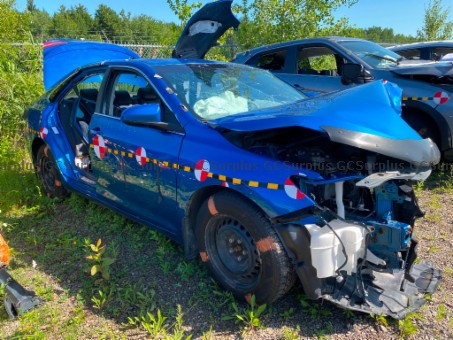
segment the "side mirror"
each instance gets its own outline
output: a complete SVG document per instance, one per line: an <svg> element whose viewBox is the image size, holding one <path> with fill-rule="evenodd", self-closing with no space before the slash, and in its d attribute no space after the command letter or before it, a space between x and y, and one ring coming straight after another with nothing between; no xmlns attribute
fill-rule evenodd
<svg viewBox="0 0 453 340"><path fill-rule="evenodd" d="M342 69L342 76L341 78L342 84L346 85L355 84L362 84L365 82L364 75L364 70L362 65L353 63L344 63Z"/></svg>
<svg viewBox="0 0 453 340"><path fill-rule="evenodd" d="M123 111L121 117L121 121L128 125L139 126L145 126L157 128L161 130L168 130L168 123L162 122L161 119L161 114L160 105L156 103L152 104L146 104L134 105L127 108Z"/></svg>

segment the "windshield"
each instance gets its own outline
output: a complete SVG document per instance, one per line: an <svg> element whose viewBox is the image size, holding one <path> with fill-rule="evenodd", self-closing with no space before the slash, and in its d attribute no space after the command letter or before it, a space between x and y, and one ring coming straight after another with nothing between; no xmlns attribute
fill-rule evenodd
<svg viewBox="0 0 453 340"><path fill-rule="evenodd" d="M169 87L173 90L184 105L201 119L206 120L212 120L242 113L294 103L307 97L303 94L266 71L237 64L188 64L184 65L155 66L157 72L166 82Z"/></svg>
<svg viewBox="0 0 453 340"><path fill-rule="evenodd" d="M338 43L364 61L371 66L378 69L386 69L395 67L402 58L402 57L394 52L387 49L375 43L367 41L358 40L356 41L339 41Z"/></svg>

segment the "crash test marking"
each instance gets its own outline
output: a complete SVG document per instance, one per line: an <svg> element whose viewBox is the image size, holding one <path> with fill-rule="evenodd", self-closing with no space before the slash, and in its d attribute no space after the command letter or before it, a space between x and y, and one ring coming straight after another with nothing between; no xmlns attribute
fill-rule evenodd
<svg viewBox="0 0 453 340"><path fill-rule="evenodd" d="M440 91L439 91L435 93L433 97L402 97L403 102L404 101L424 101L433 100L436 105L442 105L446 103L449 99L449 97L447 93Z"/></svg>
<svg viewBox="0 0 453 340"><path fill-rule="evenodd" d="M194 173L195 176L198 181L203 182L208 178L208 175L210 171L210 163L206 160L199 160L195 166Z"/></svg>
<svg viewBox="0 0 453 340"><path fill-rule="evenodd" d="M103 137L99 135L95 135L93 138L93 145L94 151L97 157L102 160L105 156L105 154L107 150Z"/></svg>
<svg viewBox="0 0 453 340"><path fill-rule="evenodd" d="M139 147L135 152L135 156L137 161L139 165L144 166L147 162L147 157L145 148L141 147Z"/></svg>
<svg viewBox="0 0 453 340"><path fill-rule="evenodd" d="M40 135L42 139L46 139L44 138L46 137L48 133L48 129L44 127L41 127L40 131Z"/></svg>
<svg viewBox="0 0 453 340"><path fill-rule="evenodd" d="M300 191L293 182L290 178L286 178L288 179L285 182L285 191L288 196L292 198L297 200L305 198L305 194Z"/></svg>
<svg viewBox="0 0 453 340"><path fill-rule="evenodd" d="M284 185L275 183L263 182L248 180L244 180L210 172L210 163L206 160L202 160L198 161L194 168L187 166L183 166L176 163L154 159L146 158L146 150L142 147L138 148L135 153L120 151L105 147L104 139L100 135L96 135L89 147L93 148L98 158L102 159L107 152L115 154L120 154L124 157L135 158L139 164L152 163L156 164L165 169L172 168L177 170L180 169L188 173L193 172L197 180L202 182L210 178L220 180L223 187L229 187L230 184L237 185L243 185L256 188L262 188L272 190L285 190L286 193L290 198L298 200L306 197L294 184L288 177Z"/></svg>
<svg viewBox="0 0 453 340"><path fill-rule="evenodd" d="M441 91L434 93L433 101L438 105L442 105L446 103L449 99L449 97L447 93Z"/></svg>

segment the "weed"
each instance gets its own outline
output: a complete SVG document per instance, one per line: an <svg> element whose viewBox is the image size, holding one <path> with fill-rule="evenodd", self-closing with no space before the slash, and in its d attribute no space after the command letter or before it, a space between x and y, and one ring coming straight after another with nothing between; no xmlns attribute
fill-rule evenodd
<svg viewBox="0 0 453 340"><path fill-rule="evenodd" d="M328 339L328 338L327 334L333 332L333 327L332 323L328 322L325 327L321 329L316 331L314 335L319 339L325 340L323 339Z"/></svg>
<svg viewBox="0 0 453 340"><path fill-rule="evenodd" d="M141 311L147 310L148 311L153 311L155 308L155 303L154 299L155 295L155 290L150 288L145 288L143 284L139 283L135 283L125 286L119 287L117 296L121 309L125 310L134 307Z"/></svg>
<svg viewBox="0 0 453 340"><path fill-rule="evenodd" d="M431 244L428 248L427 253L430 254L434 253L440 250L442 248L432 245Z"/></svg>
<svg viewBox="0 0 453 340"><path fill-rule="evenodd" d="M401 339L405 339L412 335L416 334L418 329L416 325L414 324L413 320L416 319L422 320L422 316L417 313L410 313L403 319L398 321L399 336Z"/></svg>
<svg viewBox="0 0 453 340"><path fill-rule="evenodd" d="M98 290L98 298L97 296L93 296L90 300L94 303L93 308L101 310L104 306L111 298L115 290L114 286L112 286L107 288L106 287L105 291L101 289L102 290Z"/></svg>
<svg viewBox="0 0 453 340"><path fill-rule="evenodd" d="M196 274L198 270L198 268L196 264L192 262L186 262L185 261L178 263L178 264L175 270L176 272L182 280L186 281L188 280Z"/></svg>
<svg viewBox="0 0 453 340"><path fill-rule="evenodd" d="M99 238L96 244L89 244L90 249L94 254L87 256L86 259L95 263L91 268L90 272L92 277L99 273L101 274L102 279L106 280L110 280L110 266L117 260L113 257L103 257L106 250L106 246L101 246L102 241Z"/></svg>
<svg viewBox="0 0 453 340"><path fill-rule="evenodd" d="M379 315L371 314L371 316L377 323L382 325L386 327L389 327L389 325L388 321L386 317L382 315Z"/></svg>
<svg viewBox="0 0 453 340"><path fill-rule="evenodd" d="M436 319L437 321L441 321L443 319L447 317L447 312L446 308L444 304L440 304L438 308L437 315L436 314Z"/></svg>
<svg viewBox="0 0 453 340"><path fill-rule="evenodd" d="M443 272L444 274L449 276L453 276L453 269L449 267L448 267L444 269Z"/></svg>
<svg viewBox="0 0 453 340"><path fill-rule="evenodd" d="M283 327L282 329L283 333L283 339L286 340L295 340L299 339L300 326L298 325L295 330L287 327Z"/></svg>
<svg viewBox="0 0 453 340"><path fill-rule="evenodd" d="M349 319L353 318L355 314L354 311L353 311L349 309L343 309L343 313L346 318Z"/></svg>
<svg viewBox="0 0 453 340"><path fill-rule="evenodd" d="M259 328L263 328L261 322L260 317L265 310L268 305L264 304L257 306L255 302L255 295L252 294L249 307L243 312L240 311L236 302L233 302L231 306L235 312L231 315L222 317L222 320L231 320L235 319L237 323L241 323L245 325L244 332L246 333L251 330Z"/></svg>
<svg viewBox="0 0 453 340"><path fill-rule="evenodd" d="M424 181L418 181L416 185L413 187L415 187L414 190L416 196L422 195L421 194L421 193L423 189L424 185Z"/></svg>
<svg viewBox="0 0 453 340"><path fill-rule="evenodd" d="M171 339L176 340L183 340L181 339L190 340L192 337L192 335L189 335L185 337L184 338L185 332L183 328L183 315L181 305L177 305L177 313L175 322L173 325L173 333Z"/></svg>
<svg viewBox="0 0 453 340"><path fill-rule="evenodd" d="M204 332L203 333L201 337L202 340L214 340L214 334L212 329L212 325L211 325L208 331Z"/></svg>
<svg viewBox="0 0 453 340"><path fill-rule="evenodd" d="M295 312L295 308L292 307L287 310L286 310L279 315L284 318L286 320L290 319L294 314Z"/></svg>
<svg viewBox="0 0 453 340"><path fill-rule="evenodd" d="M170 326L165 322L168 317L163 316L159 308L157 311L157 317L148 311L145 315L141 315L133 318L129 317L128 320L130 325L139 326L146 330L151 337L155 339L163 337L167 335L167 331Z"/></svg>

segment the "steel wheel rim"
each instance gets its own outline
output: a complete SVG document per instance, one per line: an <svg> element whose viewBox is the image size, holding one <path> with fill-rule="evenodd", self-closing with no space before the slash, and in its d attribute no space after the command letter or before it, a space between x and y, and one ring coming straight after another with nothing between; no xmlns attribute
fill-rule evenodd
<svg viewBox="0 0 453 340"><path fill-rule="evenodd" d="M244 225L237 220L227 215L216 215L208 222L206 237L206 248L212 264L216 270L221 272L227 276L227 280L232 286L247 289L255 286L260 279L262 267L260 254L252 237Z"/></svg>

